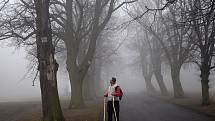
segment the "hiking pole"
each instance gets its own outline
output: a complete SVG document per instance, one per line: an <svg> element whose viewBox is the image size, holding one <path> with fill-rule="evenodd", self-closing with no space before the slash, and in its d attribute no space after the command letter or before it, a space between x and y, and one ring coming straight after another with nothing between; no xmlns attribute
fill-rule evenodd
<svg viewBox="0 0 215 121"><path fill-rule="evenodd" d="M114 95L113 98L113 104L112 102L114 111L115 121L117 121L116 108L115 110L114 99Z"/></svg>
<svg viewBox="0 0 215 121"><path fill-rule="evenodd" d="M106 108L106 104L105 106L106 102L106 99L105 101L106 97L104 97L104 112L103 121L105 121L106 117L105 118Z"/></svg>

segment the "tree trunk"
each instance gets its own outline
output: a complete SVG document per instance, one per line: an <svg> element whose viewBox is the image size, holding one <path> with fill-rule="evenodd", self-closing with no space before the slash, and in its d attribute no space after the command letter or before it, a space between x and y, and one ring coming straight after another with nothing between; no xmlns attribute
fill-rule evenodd
<svg viewBox="0 0 215 121"><path fill-rule="evenodd" d="M101 81L101 77L102 65L102 61L100 60L95 60L95 69L94 78L96 90L95 89L96 98L103 96L104 84L105 83Z"/></svg>
<svg viewBox="0 0 215 121"><path fill-rule="evenodd" d="M151 82L152 74L150 75L144 76L145 81L146 85L147 92L152 94L156 92L156 91L154 87Z"/></svg>
<svg viewBox="0 0 215 121"><path fill-rule="evenodd" d="M82 87L83 81L79 79L75 79L77 80L72 80L71 85L72 92L71 95L70 108L81 108L85 106L84 103L83 96Z"/></svg>
<svg viewBox="0 0 215 121"><path fill-rule="evenodd" d="M40 78L41 92L42 98L43 116L43 121L64 121L64 119L61 108L60 103L57 87L57 80L48 80L47 77L47 70L43 69L41 69L40 74L41 75ZM56 74L55 72L55 76L56 78Z"/></svg>
<svg viewBox="0 0 215 121"><path fill-rule="evenodd" d="M45 121L64 121L64 119L61 108L59 98L57 86L57 76L58 65L55 59L54 58L54 48L52 44L52 35L49 18L49 0L40 1L34 0L35 5L36 9L36 13L37 17L36 21L37 31L36 36L37 52L37 56L39 64L38 69L40 72L40 84L42 100L42 113L43 115L42 120Z"/></svg>
<svg viewBox="0 0 215 121"><path fill-rule="evenodd" d="M158 47L156 48L154 48L151 53L151 60L152 64L153 72L157 81L162 95L168 95L168 93L167 89L163 80L163 77L161 73L161 61L162 63L161 58L162 53L161 52L160 53L161 49L157 49L159 48L159 43L158 45L157 41L153 41L153 44L157 46L154 47Z"/></svg>
<svg viewBox="0 0 215 121"><path fill-rule="evenodd" d="M162 77L161 71L155 71L154 74L155 76L161 91L161 94L164 95L168 95L168 92L163 80L163 75Z"/></svg>
<svg viewBox="0 0 215 121"><path fill-rule="evenodd" d="M68 68L69 76L70 80L71 92L71 98L69 106L69 109L74 108L81 108L85 106L83 96L83 92L82 88L83 84L83 78L81 74L77 72L79 71L78 70L73 68L73 69Z"/></svg>
<svg viewBox="0 0 215 121"><path fill-rule="evenodd" d="M174 97L175 98L183 98L184 97L184 93L180 80L180 67L176 67L171 65L171 75L173 83Z"/></svg>
<svg viewBox="0 0 215 121"><path fill-rule="evenodd" d="M153 63L153 72L155 76L161 91L161 94L164 95L168 95L168 93L167 89L163 80L163 77L161 73L161 62L160 55L156 55L156 54L154 55L158 57L153 57L152 61ZM157 53L159 53L158 51Z"/></svg>
<svg viewBox="0 0 215 121"><path fill-rule="evenodd" d="M90 69L85 78L83 84L83 90L84 94L83 92L84 100L93 100L95 97L95 86L94 82L95 84L94 80L93 73L92 71L94 70Z"/></svg>
<svg viewBox="0 0 215 121"><path fill-rule="evenodd" d="M208 80L210 73L210 66L209 68L206 64L202 63L201 72L201 78L202 92L202 105L209 105L210 104L209 93L209 87L208 82L209 84L209 78Z"/></svg>

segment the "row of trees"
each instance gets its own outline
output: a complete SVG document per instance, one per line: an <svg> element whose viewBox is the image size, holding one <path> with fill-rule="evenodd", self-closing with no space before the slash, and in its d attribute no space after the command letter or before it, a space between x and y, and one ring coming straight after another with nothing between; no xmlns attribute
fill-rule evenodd
<svg viewBox="0 0 215 121"><path fill-rule="evenodd" d="M151 0L145 2L109 0L31 0L24 0L16 1L2 0L0 25L1 29L0 36L0 40L11 40L12 44L19 46L27 46L30 54L37 58L42 100L43 116L43 121L62 121L64 120L60 105L57 86L57 79L56 75L59 66L55 59L55 54L60 53L59 55L66 54L66 68L69 75L71 90L71 98L69 108L79 108L84 106L83 94L90 95L94 98L96 94L89 94L89 92L95 92L93 86L92 80L100 80L101 67L102 63L100 59L104 56L101 52L101 48L105 49L105 44L109 31L104 31L113 14L124 5L136 2L137 3L129 8L133 12L127 11L129 16L136 20L140 26L136 27L138 34L138 49L141 58L143 75L145 79L147 88L151 92L156 92L151 82L151 78L154 73L161 91L163 95L167 95L168 93L162 77L161 69L163 60L167 62L171 69L171 74L173 83L174 97L179 98L183 97L184 93L180 79L180 70L183 64L188 63L196 63L199 67L201 71L202 95L203 99L201 104L206 105L210 104L209 95L209 78L210 72L215 66L213 65L215 28L214 13L214 0L203 1L201 0L187 0L169 1ZM84 91L82 87L86 87Z"/></svg>
<svg viewBox="0 0 215 121"><path fill-rule="evenodd" d="M209 92L209 78L210 72L214 67L214 62L213 55L214 57L215 31L215 17L214 19L215 11L214 7L215 0L187 0L169 1L151 0L145 2L141 1L137 2L134 6L131 6L131 10L127 11L128 15L131 17L141 26L137 27L139 32L138 42L139 47L139 51L142 61L143 71L143 75L145 79L147 88L151 93L154 89L151 83L151 78L153 73L154 73L160 87L162 94L166 94L166 88L163 82L161 71L161 64L166 61L170 67L171 71L171 75L173 83L174 95L175 98L184 98L184 93L180 79L180 71L183 64L190 63L197 64L201 72L202 98L202 105L210 105ZM140 32L145 34L141 36Z"/></svg>

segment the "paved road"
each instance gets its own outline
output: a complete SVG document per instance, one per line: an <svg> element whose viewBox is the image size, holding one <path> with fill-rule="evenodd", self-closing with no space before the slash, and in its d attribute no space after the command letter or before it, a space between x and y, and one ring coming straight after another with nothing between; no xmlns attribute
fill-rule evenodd
<svg viewBox="0 0 215 121"><path fill-rule="evenodd" d="M124 95L123 99L121 102L121 108L120 117L120 121L215 121L215 119L212 119L203 114L197 112L191 111L193 110L182 108L184 107L177 106L173 104L170 104L164 101L159 100L159 99L148 96L143 93L143 94Z"/></svg>

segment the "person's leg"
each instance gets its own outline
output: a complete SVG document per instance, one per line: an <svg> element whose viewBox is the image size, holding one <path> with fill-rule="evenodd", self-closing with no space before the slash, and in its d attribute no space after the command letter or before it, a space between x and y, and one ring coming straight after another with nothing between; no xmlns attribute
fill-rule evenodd
<svg viewBox="0 0 215 121"><path fill-rule="evenodd" d="M108 111L108 121L112 121L112 114L114 114L110 111L109 113Z"/></svg>
<svg viewBox="0 0 215 121"><path fill-rule="evenodd" d="M113 110L113 106L111 101L108 101L107 106L108 117L108 121L112 121Z"/></svg>
<svg viewBox="0 0 215 121"><path fill-rule="evenodd" d="M119 121L119 112L116 112L117 117L117 121Z"/></svg>
<svg viewBox="0 0 215 121"><path fill-rule="evenodd" d="M118 121L119 121L119 114L120 108L119 101L115 101L114 103L116 112L117 120ZM116 121L115 116L114 117L115 121ZM114 113L114 115L115 115L115 114Z"/></svg>

